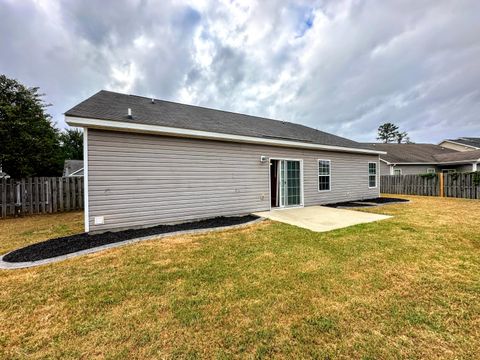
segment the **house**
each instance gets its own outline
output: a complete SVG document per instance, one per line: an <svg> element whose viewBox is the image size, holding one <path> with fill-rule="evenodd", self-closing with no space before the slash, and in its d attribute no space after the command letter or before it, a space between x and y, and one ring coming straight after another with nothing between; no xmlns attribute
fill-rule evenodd
<svg viewBox="0 0 480 360"><path fill-rule="evenodd" d="M85 231L98 232L189 221L219 216L232 216L267 210L306 206L379 197L379 155L383 152L360 143L298 124L148 98L105 91L101 91L65 112L68 125L84 128Z"/></svg>
<svg viewBox="0 0 480 360"><path fill-rule="evenodd" d="M439 145L444 147L447 148L458 151L463 151L480 150L480 137L462 137L460 138L443 140Z"/></svg>
<svg viewBox="0 0 480 360"><path fill-rule="evenodd" d="M10 177L5 171L4 173L2 169L2 165L0 162L0 179L9 179Z"/></svg>
<svg viewBox="0 0 480 360"><path fill-rule="evenodd" d="M375 144L371 144L373 147L387 153L380 155L380 175L398 175L421 174L443 172L466 172L477 171L477 164L480 163L480 150L475 150L467 152L462 152L441 146L432 144L408 144L386 143L379 143Z"/></svg>
<svg viewBox="0 0 480 360"><path fill-rule="evenodd" d="M63 176L66 177L79 176L83 176L83 160L65 160L64 165Z"/></svg>

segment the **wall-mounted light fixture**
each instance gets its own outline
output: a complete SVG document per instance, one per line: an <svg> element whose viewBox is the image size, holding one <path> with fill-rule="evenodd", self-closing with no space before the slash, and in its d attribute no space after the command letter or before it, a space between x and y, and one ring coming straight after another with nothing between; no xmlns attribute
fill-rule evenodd
<svg viewBox="0 0 480 360"><path fill-rule="evenodd" d="M260 162L263 163L267 161L268 160L267 156L262 155L260 158Z"/></svg>

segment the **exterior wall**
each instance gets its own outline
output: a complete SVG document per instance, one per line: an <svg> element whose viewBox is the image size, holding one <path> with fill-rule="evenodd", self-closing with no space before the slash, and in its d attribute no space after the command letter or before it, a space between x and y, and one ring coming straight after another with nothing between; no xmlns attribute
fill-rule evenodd
<svg viewBox="0 0 480 360"><path fill-rule="evenodd" d="M133 133L126 133L88 129L88 174L89 222L90 231L96 232L179 222L224 215L237 215L270 209L269 163L260 163L261 154L273 158L285 158L303 160L303 184L304 202L306 206L379 196L379 180L375 189L368 186L368 162L379 162L378 156L336 152L318 151L216 141L179 138ZM318 192L318 159L331 159L331 191ZM94 225L94 216L104 216L104 225Z"/></svg>
<svg viewBox="0 0 480 360"><path fill-rule="evenodd" d="M458 172L469 172L473 171L473 165L471 164L465 164L463 165L439 165L438 167L438 171L442 171L444 169L453 169L457 171Z"/></svg>
<svg viewBox="0 0 480 360"><path fill-rule="evenodd" d="M390 165L389 165L382 161L380 161L380 174L383 175L390 175Z"/></svg>
<svg viewBox="0 0 480 360"><path fill-rule="evenodd" d="M398 165L393 167L395 168L393 169L401 169L402 171L402 175L427 174L427 169L432 168L434 168L437 173L439 171L435 165Z"/></svg>
<svg viewBox="0 0 480 360"><path fill-rule="evenodd" d="M461 165L396 165L392 167L395 169L402 169L402 175L426 174L429 168L434 168L437 173L442 171L444 169L453 169L459 172L469 172L473 171L473 164L463 164ZM386 164L381 161L380 163L381 175L391 175L390 170L392 166Z"/></svg>
<svg viewBox="0 0 480 360"><path fill-rule="evenodd" d="M475 148L473 147L467 146L449 142L448 141L444 141L439 144L439 145L446 148L458 151L468 151L475 150Z"/></svg>

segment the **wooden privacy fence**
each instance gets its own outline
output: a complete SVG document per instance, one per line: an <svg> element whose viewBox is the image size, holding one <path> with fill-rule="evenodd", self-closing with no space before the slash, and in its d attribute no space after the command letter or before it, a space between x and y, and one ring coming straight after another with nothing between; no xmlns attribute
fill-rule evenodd
<svg viewBox="0 0 480 360"><path fill-rule="evenodd" d="M62 212L83 209L83 177L35 177L21 180L5 179L0 179L0 210L1 218L31 214Z"/></svg>
<svg viewBox="0 0 480 360"><path fill-rule="evenodd" d="M480 172L475 173L454 173L444 174L440 173L435 175L382 175L380 181L380 189L382 193L400 194L450 197L474 199L480 199Z"/></svg>

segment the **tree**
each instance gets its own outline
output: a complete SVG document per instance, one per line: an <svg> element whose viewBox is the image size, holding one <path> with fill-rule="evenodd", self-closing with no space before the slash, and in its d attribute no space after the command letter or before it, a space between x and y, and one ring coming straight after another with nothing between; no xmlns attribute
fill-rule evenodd
<svg viewBox="0 0 480 360"><path fill-rule="evenodd" d="M384 124L379 126L377 140L381 140L384 143L389 143L395 141L397 138L398 130L398 126L397 126L392 123L386 123Z"/></svg>
<svg viewBox="0 0 480 360"><path fill-rule="evenodd" d="M410 139L407 132L397 132L396 137L397 144L398 143L410 143Z"/></svg>
<svg viewBox="0 0 480 360"><path fill-rule="evenodd" d="M83 160L83 132L78 129L68 129L64 132L60 133L60 140L63 156L64 159Z"/></svg>
<svg viewBox="0 0 480 360"><path fill-rule="evenodd" d="M17 178L33 176L57 176L62 174L63 160L60 147L58 130L52 125L50 116L45 111L46 105L42 99L43 94L39 94L37 87L28 88L13 79L9 79L4 75L0 75L0 162L4 171L13 178Z"/></svg>

